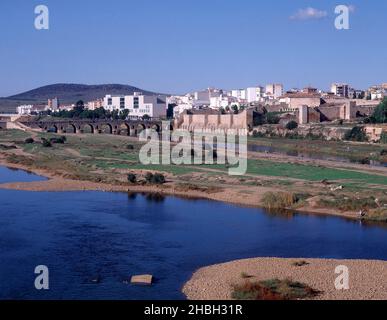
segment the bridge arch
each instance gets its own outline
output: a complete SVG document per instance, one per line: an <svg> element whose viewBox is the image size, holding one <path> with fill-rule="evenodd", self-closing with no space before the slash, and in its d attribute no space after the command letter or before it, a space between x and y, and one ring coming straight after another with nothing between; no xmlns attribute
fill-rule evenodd
<svg viewBox="0 0 387 320"><path fill-rule="evenodd" d="M99 132L101 133L108 134L112 134L113 132L113 126L109 123L104 123L100 125L99 126Z"/></svg>
<svg viewBox="0 0 387 320"><path fill-rule="evenodd" d="M53 124L47 124L43 126L44 131L49 132L58 133L58 129L57 125Z"/></svg>
<svg viewBox="0 0 387 320"><path fill-rule="evenodd" d="M126 123L123 123L119 125L117 129L117 133L118 135L122 135L129 136L131 132L131 130L130 126Z"/></svg>
<svg viewBox="0 0 387 320"><path fill-rule="evenodd" d="M77 129L75 125L71 123L67 124L66 124L61 127L61 131L64 133L73 133L73 134L77 133Z"/></svg>
<svg viewBox="0 0 387 320"><path fill-rule="evenodd" d="M151 129L155 130L156 132L160 132L160 126L157 124L153 124L152 126L151 124Z"/></svg>
<svg viewBox="0 0 387 320"><path fill-rule="evenodd" d="M82 133L89 133L93 134L95 131L95 129L93 125L88 123L86 124L80 125L79 127L79 131Z"/></svg>

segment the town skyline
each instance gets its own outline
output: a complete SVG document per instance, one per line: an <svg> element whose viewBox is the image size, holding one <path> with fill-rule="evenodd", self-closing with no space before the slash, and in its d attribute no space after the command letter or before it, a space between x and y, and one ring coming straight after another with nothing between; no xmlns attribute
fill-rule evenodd
<svg viewBox="0 0 387 320"><path fill-rule="evenodd" d="M36 30L33 25L35 3L20 1L16 7L14 1L3 1L0 8L8 14L0 21L0 28L6 49L0 52L1 70L8 77L0 79L0 96L4 97L52 83L123 83L154 91L179 94L212 86L228 89L282 81L287 88L310 86L327 89L331 82L347 82L357 89L384 82L385 66L380 57L386 56L387 48L383 43L371 41L370 34L377 34L387 26L383 15L385 4L354 0L347 4L350 9L350 30L336 30L334 26L336 1L300 1L267 3L245 0L237 5L214 0L209 3L188 1L183 4L170 0L167 5L149 0L134 6L129 2L116 0L109 5L85 1L81 4L69 1L66 5L48 0L43 3L50 9L50 30Z"/></svg>

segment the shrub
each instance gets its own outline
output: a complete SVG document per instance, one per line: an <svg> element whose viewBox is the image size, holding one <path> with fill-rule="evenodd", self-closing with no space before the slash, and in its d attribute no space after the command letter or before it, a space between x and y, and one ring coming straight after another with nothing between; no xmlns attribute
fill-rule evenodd
<svg viewBox="0 0 387 320"><path fill-rule="evenodd" d="M266 137L265 136L265 134L261 132L259 132L256 130L254 130L253 133L253 137L258 138Z"/></svg>
<svg viewBox="0 0 387 320"><path fill-rule="evenodd" d="M304 260L299 260L301 261L296 261L292 263L293 266L300 267L307 265L309 265L309 264L308 262Z"/></svg>
<svg viewBox="0 0 387 320"><path fill-rule="evenodd" d="M321 198L318 203L321 207L325 207L338 209L342 211L350 211L367 210L372 209L377 207L374 197L362 198L358 199L354 198L349 198L340 194L339 196L334 196L331 198Z"/></svg>
<svg viewBox="0 0 387 320"><path fill-rule="evenodd" d="M43 147L52 147L52 143L46 139L44 138L42 138L42 143Z"/></svg>
<svg viewBox="0 0 387 320"><path fill-rule="evenodd" d="M244 279L248 279L254 277L250 275L245 272L242 272L241 274L241 278Z"/></svg>
<svg viewBox="0 0 387 320"><path fill-rule="evenodd" d="M145 176L147 183L156 184L164 184L166 181L164 175L159 173L151 174L153 173L148 172Z"/></svg>
<svg viewBox="0 0 387 320"><path fill-rule="evenodd" d="M384 144L387 144L387 132L383 132L381 136L381 141L380 142Z"/></svg>
<svg viewBox="0 0 387 320"><path fill-rule="evenodd" d="M270 279L268 280L257 282L253 282L247 281L243 284L233 286L232 298L239 300L293 300L311 298L320 294L320 292L302 283L289 280Z"/></svg>
<svg viewBox="0 0 387 320"><path fill-rule="evenodd" d="M265 208L272 209L285 209L290 207L296 203L297 202L297 198L293 193L281 192L267 192L263 195L262 202L262 203Z"/></svg>
<svg viewBox="0 0 387 320"><path fill-rule="evenodd" d="M146 182L151 183L153 178L153 174L151 172L147 172L145 176L145 178Z"/></svg>
<svg viewBox="0 0 387 320"><path fill-rule="evenodd" d="M364 142L368 141L368 138L362 127L353 127L352 129L345 134L344 139L348 141L351 141Z"/></svg>
<svg viewBox="0 0 387 320"><path fill-rule="evenodd" d="M66 139L65 137L60 137L58 138L51 138L50 141L51 143L64 144Z"/></svg>
<svg viewBox="0 0 387 320"><path fill-rule="evenodd" d="M137 178L135 174L131 173L129 173L127 177L127 180L131 183L135 183L137 182Z"/></svg>
<svg viewBox="0 0 387 320"><path fill-rule="evenodd" d="M26 138L24 142L27 144L31 144L34 143L34 139L32 138L27 138L27 140Z"/></svg>
<svg viewBox="0 0 387 320"><path fill-rule="evenodd" d="M298 128L298 123L295 121L291 121L286 124L286 129L290 130L294 130L294 129Z"/></svg>
<svg viewBox="0 0 387 320"><path fill-rule="evenodd" d="M266 115L266 122L269 124L277 124L281 121L280 120L279 116L275 113L268 112Z"/></svg>
<svg viewBox="0 0 387 320"><path fill-rule="evenodd" d="M387 121L387 98L383 98L385 99L376 107L372 116L374 122L379 123L386 123Z"/></svg>
<svg viewBox="0 0 387 320"><path fill-rule="evenodd" d="M153 176L153 182L151 183L158 184L163 184L165 183L165 179L164 175L159 173L155 173Z"/></svg>

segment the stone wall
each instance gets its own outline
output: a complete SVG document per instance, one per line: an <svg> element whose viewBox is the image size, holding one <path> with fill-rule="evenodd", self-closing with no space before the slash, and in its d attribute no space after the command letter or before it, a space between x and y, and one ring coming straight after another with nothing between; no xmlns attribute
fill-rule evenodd
<svg viewBox="0 0 387 320"><path fill-rule="evenodd" d="M288 137L292 136L311 137L327 140L342 140L347 132L351 130L351 128L345 127L326 126L309 124L310 125L301 125L296 129L292 130L288 130L280 125L267 125L256 127L253 130L252 134L261 134L265 136L272 137Z"/></svg>
<svg viewBox="0 0 387 320"><path fill-rule="evenodd" d="M174 127L181 130L211 132L223 132L230 133L247 134L248 130L253 126L253 110L245 110L238 114L191 114L183 113L180 117L176 119Z"/></svg>

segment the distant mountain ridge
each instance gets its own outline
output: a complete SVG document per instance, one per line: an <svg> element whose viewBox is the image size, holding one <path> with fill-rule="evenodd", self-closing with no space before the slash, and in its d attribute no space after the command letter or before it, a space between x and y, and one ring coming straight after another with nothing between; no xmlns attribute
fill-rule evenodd
<svg viewBox="0 0 387 320"><path fill-rule="evenodd" d="M15 110L16 107L21 104L46 104L48 99L51 99L57 97L61 104L74 104L81 99L85 102L95 100L103 97L107 94L118 95L130 95L136 92L141 92L147 95L157 95L161 94L141 89L130 85L114 84L87 85L85 84L59 83L41 87L8 97L0 98L0 111L10 112Z"/></svg>

